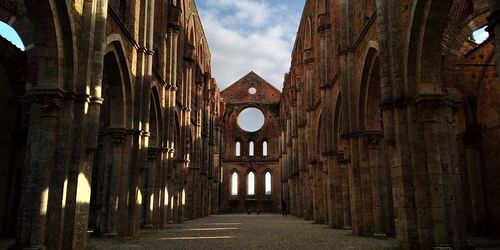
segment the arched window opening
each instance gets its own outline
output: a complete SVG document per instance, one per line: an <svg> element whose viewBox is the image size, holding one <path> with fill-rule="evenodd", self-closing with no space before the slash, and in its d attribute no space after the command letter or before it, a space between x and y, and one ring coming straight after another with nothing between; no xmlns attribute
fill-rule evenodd
<svg viewBox="0 0 500 250"><path fill-rule="evenodd" d="M249 156L254 156L254 143L252 140L249 144Z"/></svg>
<svg viewBox="0 0 500 250"><path fill-rule="evenodd" d="M306 50L311 48L312 46L312 32L311 21L309 17L306 20L304 40L304 49Z"/></svg>
<svg viewBox="0 0 500 250"><path fill-rule="evenodd" d="M24 51L25 49L25 47L19 35L11 26L4 22L1 22L0 20L0 36L1 36L13 44L21 50Z"/></svg>
<svg viewBox="0 0 500 250"><path fill-rule="evenodd" d="M231 191L231 195L233 196L237 196L238 194L238 175L235 171L232 175Z"/></svg>
<svg viewBox="0 0 500 250"><path fill-rule="evenodd" d="M235 155L237 156L241 156L241 145L239 141L237 141L235 147Z"/></svg>
<svg viewBox="0 0 500 250"><path fill-rule="evenodd" d="M265 195L269 195L268 196L272 194L272 190L271 186L272 182L271 177L272 177L270 172L267 172L265 175Z"/></svg>
<svg viewBox="0 0 500 250"><path fill-rule="evenodd" d="M240 112L237 119L238 125L241 129L247 132L255 132L263 128L265 122L265 118L264 114L260 109L252 107L249 108L247 108Z"/></svg>
<svg viewBox="0 0 500 250"><path fill-rule="evenodd" d="M267 141L264 141L262 147L262 155L264 156L268 156L268 145Z"/></svg>
<svg viewBox="0 0 500 250"><path fill-rule="evenodd" d="M476 43L477 44L481 44L486 41L489 37L489 33L487 30L486 32L487 26L483 26L483 27L478 29L471 34L470 39L472 41Z"/></svg>
<svg viewBox="0 0 500 250"><path fill-rule="evenodd" d="M249 198L252 198L255 194L255 174L252 172L251 171L248 175L248 187L247 194Z"/></svg>

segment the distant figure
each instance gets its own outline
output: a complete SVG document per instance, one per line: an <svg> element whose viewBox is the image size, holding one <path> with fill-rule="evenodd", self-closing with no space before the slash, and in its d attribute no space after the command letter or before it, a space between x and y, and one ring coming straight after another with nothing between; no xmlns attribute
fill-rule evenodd
<svg viewBox="0 0 500 250"><path fill-rule="evenodd" d="M286 203L283 199L282 201L282 205L281 203L282 210L282 214L283 216L287 216L287 212Z"/></svg>

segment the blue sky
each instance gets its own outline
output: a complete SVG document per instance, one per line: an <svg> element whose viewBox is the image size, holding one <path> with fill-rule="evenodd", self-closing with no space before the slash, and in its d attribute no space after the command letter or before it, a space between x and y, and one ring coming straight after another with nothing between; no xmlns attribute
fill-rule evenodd
<svg viewBox="0 0 500 250"><path fill-rule="evenodd" d="M479 29L474 32L473 31L473 36L476 42L476 43L480 44L484 42L485 40L489 38L489 33L485 30L486 28L486 26Z"/></svg>
<svg viewBox="0 0 500 250"><path fill-rule="evenodd" d="M279 89L281 90L284 77L290 65L292 51L305 0L195 0L201 17L212 56L212 74L216 79L221 91L251 71L255 72Z"/></svg>
<svg viewBox="0 0 500 250"><path fill-rule="evenodd" d="M7 24L3 22L0 21L0 35L2 36L21 49L24 50L25 48L19 36L15 30Z"/></svg>

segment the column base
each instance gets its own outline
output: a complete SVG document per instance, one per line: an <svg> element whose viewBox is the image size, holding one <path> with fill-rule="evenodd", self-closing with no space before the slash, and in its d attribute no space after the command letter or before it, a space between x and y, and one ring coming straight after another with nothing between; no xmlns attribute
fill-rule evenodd
<svg viewBox="0 0 500 250"><path fill-rule="evenodd" d="M352 230L352 226L351 225L347 225L342 228L345 230Z"/></svg>
<svg viewBox="0 0 500 250"><path fill-rule="evenodd" d="M153 229L153 225L151 224L146 224L148 225L144 225L143 228L146 229Z"/></svg>
<svg viewBox="0 0 500 250"><path fill-rule="evenodd" d="M448 245L441 245L437 246L434 246L433 249L436 250L453 250L453 247L452 247Z"/></svg>
<svg viewBox="0 0 500 250"><path fill-rule="evenodd" d="M384 233L375 233L374 232L373 237L380 238L385 238L388 236Z"/></svg>
<svg viewBox="0 0 500 250"><path fill-rule="evenodd" d="M109 238L116 238L118 237L118 233L116 232L112 232L110 233L106 233L102 236Z"/></svg>

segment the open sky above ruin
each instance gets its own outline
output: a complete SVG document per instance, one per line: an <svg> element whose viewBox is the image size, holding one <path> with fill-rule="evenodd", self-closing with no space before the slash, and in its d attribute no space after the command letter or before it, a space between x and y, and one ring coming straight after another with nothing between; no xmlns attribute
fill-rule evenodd
<svg viewBox="0 0 500 250"><path fill-rule="evenodd" d="M277 88L282 89L284 75L289 69L292 51L301 15L306 0L198 0L196 1L203 24L212 56L212 75L216 78L219 88L223 90L249 72L254 71Z"/></svg>

